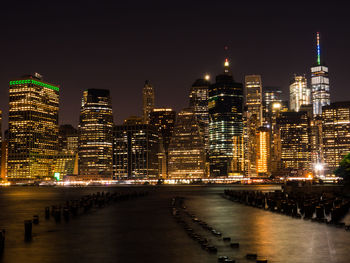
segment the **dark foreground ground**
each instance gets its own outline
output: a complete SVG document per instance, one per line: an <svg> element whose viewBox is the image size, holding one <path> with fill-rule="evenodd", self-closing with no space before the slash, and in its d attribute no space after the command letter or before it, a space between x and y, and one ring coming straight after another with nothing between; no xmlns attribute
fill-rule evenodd
<svg viewBox="0 0 350 263"><path fill-rule="evenodd" d="M247 253L256 253L272 262L350 262L350 232L323 224L297 219L242 205L224 199L220 195L226 187L220 186L181 186L139 187L128 187L98 188L60 188L18 187L0 188L0 228L6 228L6 242L2 262L74 262L79 263L90 262L217 262L218 255L226 255L238 262L255 262L244 258ZM80 197L86 194L101 191L126 191L131 190L149 190L151 194L143 198L117 203L101 209L97 209L66 222L56 223L52 218L46 222L44 218L44 207ZM172 196L184 196L187 209L201 219L231 238L233 242L240 242L240 249L231 249L229 245L198 226L193 226L194 230L207 238L218 247L218 254L210 254L202 249L198 243L191 239L171 215L170 210ZM23 220L32 218L34 214L40 214L40 224L33 227L34 236L32 242L24 242L24 231ZM229 186L234 189L245 189L274 190L279 186Z"/></svg>

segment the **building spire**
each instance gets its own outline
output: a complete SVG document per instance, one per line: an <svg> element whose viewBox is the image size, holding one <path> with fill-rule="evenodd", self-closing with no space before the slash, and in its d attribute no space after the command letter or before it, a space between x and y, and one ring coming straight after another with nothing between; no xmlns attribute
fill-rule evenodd
<svg viewBox="0 0 350 263"><path fill-rule="evenodd" d="M230 69L229 64L228 58L226 58L224 64L224 72L225 74L229 74Z"/></svg>
<svg viewBox="0 0 350 263"><path fill-rule="evenodd" d="M317 32L317 63L320 67L321 63L321 58L320 43L320 34L321 33Z"/></svg>

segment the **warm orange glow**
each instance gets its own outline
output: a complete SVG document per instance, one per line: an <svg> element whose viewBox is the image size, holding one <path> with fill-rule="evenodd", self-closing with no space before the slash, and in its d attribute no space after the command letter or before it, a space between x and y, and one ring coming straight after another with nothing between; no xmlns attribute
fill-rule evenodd
<svg viewBox="0 0 350 263"><path fill-rule="evenodd" d="M259 132L259 137L258 135L259 141L259 146L258 151L259 157L257 161L257 172L260 173L268 173L269 151L269 135L268 131L262 130L260 131Z"/></svg>

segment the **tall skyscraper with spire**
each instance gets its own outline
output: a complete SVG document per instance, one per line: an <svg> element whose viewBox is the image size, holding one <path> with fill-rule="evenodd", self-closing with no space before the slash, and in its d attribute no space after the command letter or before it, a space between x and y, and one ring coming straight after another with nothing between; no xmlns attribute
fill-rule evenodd
<svg viewBox="0 0 350 263"><path fill-rule="evenodd" d="M154 108L155 106L155 98L154 89L153 87L148 80L146 80L144 85L143 92L143 119L144 123L148 124L149 122L149 118L150 114Z"/></svg>
<svg viewBox="0 0 350 263"><path fill-rule="evenodd" d="M243 174L244 163L243 156L243 123L242 119L243 111L243 84L235 82L230 72L229 63L228 59L226 59L224 65L224 73L217 76L215 83L209 86L208 95L209 125L209 152L210 174L212 176L225 176L237 174Z"/></svg>
<svg viewBox="0 0 350 263"><path fill-rule="evenodd" d="M320 39L320 35L321 34L317 33L317 61L316 65L311 68L311 80L312 96L313 112L314 116L318 116L322 114L322 107L330 104L330 92L329 81L328 68L323 61L321 57Z"/></svg>

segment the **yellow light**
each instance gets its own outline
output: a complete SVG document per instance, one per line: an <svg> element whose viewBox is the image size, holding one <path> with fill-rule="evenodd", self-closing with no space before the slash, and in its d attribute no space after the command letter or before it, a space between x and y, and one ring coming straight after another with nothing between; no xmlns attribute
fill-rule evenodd
<svg viewBox="0 0 350 263"><path fill-rule="evenodd" d="M275 102L275 104L274 102L272 106L274 110L275 108L276 110L281 108L282 107L281 103L277 102Z"/></svg>
<svg viewBox="0 0 350 263"><path fill-rule="evenodd" d="M229 63L228 59L226 59L224 65L226 67L230 66L229 65Z"/></svg>
<svg viewBox="0 0 350 263"><path fill-rule="evenodd" d="M318 171L322 171L324 169L323 164L319 163L315 164L315 170Z"/></svg>
<svg viewBox="0 0 350 263"><path fill-rule="evenodd" d="M208 74L206 74L205 77L204 77L206 81L209 81L210 79L210 75Z"/></svg>

